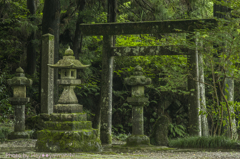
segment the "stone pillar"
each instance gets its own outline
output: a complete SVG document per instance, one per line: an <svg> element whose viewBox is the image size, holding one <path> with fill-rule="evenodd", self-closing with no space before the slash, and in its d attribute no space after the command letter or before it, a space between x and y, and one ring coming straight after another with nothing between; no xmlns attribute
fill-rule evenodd
<svg viewBox="0 0 240 159"><path fill-rule="evenodd" d="M189 99L188 99L189 119L189 135L192 136L202 136L201 133L202 132L201 125L201 115L199 115L200 110L200 100L199 81L199 76L198 57L198 53L197 49L189 49L189 54L187 57L187 63L189 71L188 82L188 91L190 91ZM193 38L193 34L190 35L186 37L188 41L196 43L196 39Z"/></svg>
<svg viewBox="0 0 240 159"><path fill-rule="evenodd" d="M46 34L42 36L42 49L41 68L41 114L44 113L50 115L52 112L53 114L53 105L54 105L53 101L54 81L54 69L49 67L48 68L48 64L54 64L54 36L50 34Z"/></svg>
<svg viewBox="0 0 240 159"><path fill-rule="evenodd" d="M132 108L132 122L133 120L132 127L132 135L127 138L127 145L129 146L144 145L148 145L151 143L150 142L149 138L145 135L144 134L144 125L143 110L144 102L145 104L148 100L148 98L144 97L144 85L147 85L151 83L151 79L146 77L141 74L143 74L142 69L140 66L136 66L134 69L134 71L133 76L129 77L130 78L125 78L124 82L128 85L130 85L132 86L131 93L132 97L128 97L127 100L133 107Z"/></svg>
<svg viewBox="0 0 240 159"><path fill-rule="evenodd" d="M8 79L8 83L13 89L13 97L9 99L9 100L14 107L15 111L14 122L14 132L13 132L8 135L8 139L28 138L30 138L30 136L29 131L25 131L25 104L30 101L30 98L26 97L26 86L30 86L32 85L32 81L31 79L27 79L24 74L24 70L20 67L17 69L16 70L16 77L11 78L13 79Z"/></svg>

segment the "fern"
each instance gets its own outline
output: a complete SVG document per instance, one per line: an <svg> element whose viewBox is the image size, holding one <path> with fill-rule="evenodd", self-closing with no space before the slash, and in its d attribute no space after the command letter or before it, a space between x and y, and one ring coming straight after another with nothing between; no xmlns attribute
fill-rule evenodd
<svg viewBox="0 0 240 159"><path fill-rule="evenodd" d="M169 138L184 137L188 135L185 131L186 131L186 128L185 127L181 125L177 125L175 122L174 124L170 124L169 127Z"/></svg>

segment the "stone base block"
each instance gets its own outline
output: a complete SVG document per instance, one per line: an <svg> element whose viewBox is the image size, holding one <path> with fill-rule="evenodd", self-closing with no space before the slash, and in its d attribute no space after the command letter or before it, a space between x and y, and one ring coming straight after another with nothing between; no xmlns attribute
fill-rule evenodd
<svg viewBox="0 0 240 159"><path fill-rule="evenodd" d="M30 130L31 131L27 130L26 131L20 132L12 132L8 134L8 140L21 139L29 139L30 138L30 134L34 132Z"/></svg>
<svg viewBox="0 0 240 159"><path fill-rule="evenodd" d="M91 129L92 127L92 122L90 121L67 121L63 122L53 121L47 121L46 123L45 121L46 127L44 128L51 130L74 130L87 129Z"/></svg>
<svg viewBox="0 0 240 159"><path fill-rule="evenodd" d="M87 114L85 113L52 113L50 116L50 121L86 121L87 119Z"/></svg>
<svg viewBox="0 0 240 159"><path fill-rule="evenodd" d="M146 145L150 145L150 141L148 136L144 135L132 135L128 137L127 140L126 145L129 146L137 146Z"/></svg>
<svg viewBox="0 0 240 159"><path fill-rule="evenodd" d="M58 105L54 105L54 113L82 113L83 109L83 106L79 104L56 104Z"/></svg>
<svg viewBox="0 0 240 159"><path fill-rule="evenodd" d="M96 129L84 129L77 131L65 131L49 130L45 129L47 130L42 130L37 132L38 136L38 139L36 143L36 147L35 147L37 152L82 152L97 151L101 151L102 149L101 142L99 138L98 137L98 130Z"/></svg>

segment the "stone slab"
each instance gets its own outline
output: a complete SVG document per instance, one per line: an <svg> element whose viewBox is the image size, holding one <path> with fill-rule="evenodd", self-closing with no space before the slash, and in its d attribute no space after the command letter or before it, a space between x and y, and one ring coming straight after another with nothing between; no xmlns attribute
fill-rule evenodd
<svg viewBox="0 0 240 159"><path fill-rule="evenodd" d="M79 104L56 104L58 105L54 105L54 113L81 113L83 110L83 106Z"/></svg>
<svg viewBox="0 0 240 159"><path fill-rule="evenodd" d="M46 123L45 121L46 127L46 129L53 130L76 130L87 129L91 129L92 127L92 122L90 121L73 121L75 122L69 121L62 122L54 121L47 121Z"/></svg>
<svg viewBox="0 0 240 159"><path fill-rule="evenodd" d="M49 131L51 130L46 130L38 131L38 139L36 143L36 151L39 152L82 152L97 151L101 151L102 149L101 142L99 138L98 137L98 130L96 129L81 129L83 130L75 131L59 131L55 130Z"/></svg>
<svg viewBox="0 0 240 159"><path fill-rule="evenodd" d="M52 113L50 116L50 121L87 121L87 114L85 113Z"/></svg>

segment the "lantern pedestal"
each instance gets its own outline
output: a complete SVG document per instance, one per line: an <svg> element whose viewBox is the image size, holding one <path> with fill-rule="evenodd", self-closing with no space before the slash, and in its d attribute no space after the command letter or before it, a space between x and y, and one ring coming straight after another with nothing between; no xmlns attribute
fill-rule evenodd
<svg viewBox="0 0 240 159"><path fill-rule="evenodd" d="M98 129L92 129L92 122L87 120L87 114L83 110L83 106L79 104L77 98L75 94L74 89L76 85L81 84L81 80L76 79L76 69L81 68L88 67L83 65L74 57L71 49L67 49L64 57L63 55L63 60L61 60L56 64L49 67L61 68L61 78L58 82L58 84L63 85L64 89L58 101L58 104L55 105L53 109L54 113L50 114L49 121L45 121L45 129L37 132L37 136L36 149L37 152L79 152L98 151L102 150L101 142L98 136Z"/></svg>

